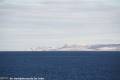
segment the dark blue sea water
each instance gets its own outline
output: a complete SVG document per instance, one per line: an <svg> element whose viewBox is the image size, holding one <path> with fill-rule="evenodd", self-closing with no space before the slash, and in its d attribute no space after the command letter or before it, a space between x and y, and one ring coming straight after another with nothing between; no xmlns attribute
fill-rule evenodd
<svg viewBox="0 0 120 80"><path fill-rule="evenodd" d="M73 51L63 52L52 51L50 52L0 52L0 77L6 76L15 77L44 77L45 79L46 80L120 80L120 52L114 52L116 51L110 52L86 52L82 51L82 52Z"/></svg>

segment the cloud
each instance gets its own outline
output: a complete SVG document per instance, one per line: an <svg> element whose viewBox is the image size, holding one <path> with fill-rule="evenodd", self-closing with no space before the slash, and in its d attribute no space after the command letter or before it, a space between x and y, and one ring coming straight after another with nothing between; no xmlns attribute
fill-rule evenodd
<svg viewBox="0 0 120 80"><path fill-rule="evenodd" d="M37 46L41 45L44 46L44 45L48 46L53 45L53 43L58 46L60 45L64 45L65 41L68 44L73 43L77 44L81 42L82 44L82 42L86 44L101 43L118 43L120 42L120 38L118 37L120 33L120 17L120 5L119 7L120 2L116 0L0 0L0 38L0 50L23 50L29 47L30 46ZM57 41L56 43L54 42ZM78 49L79 51L79 46Z"/></svg>

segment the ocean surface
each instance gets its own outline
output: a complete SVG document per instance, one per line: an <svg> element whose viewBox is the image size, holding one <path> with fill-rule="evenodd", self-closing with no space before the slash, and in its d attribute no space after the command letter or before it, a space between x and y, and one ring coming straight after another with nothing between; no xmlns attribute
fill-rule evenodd
<svg viewBox="0 0 120 80"><path fill-rule="evenodd" d="M120 80L120 52L114 52L116 51L108 52L110 51L101 52L89 51L91 52L81 51L66 51L68 52L60 51L50 51L46 52L0 52L0 77L42 77L46 80Z"/></svg>

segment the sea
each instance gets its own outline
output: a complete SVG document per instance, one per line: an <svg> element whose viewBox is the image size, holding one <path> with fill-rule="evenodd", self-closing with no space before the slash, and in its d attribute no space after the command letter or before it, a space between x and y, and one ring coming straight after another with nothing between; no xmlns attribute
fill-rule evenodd
<svg viewBox="0 0 120 80"><path fill-rule="evenodd" d="M37 78L32 80L37 80L38 77L43 79L46 80L120 80L120 52L118 51L24 51L1 51L0 54L0 80L8 80L3 78L6 78L4 77L15 78L24 78L23 80L25 80L25 78L28 78L31 80L30 78ZM17 80L21 80L23 79L15 79ZM13 80L12 78L11 80Z"/></svg>

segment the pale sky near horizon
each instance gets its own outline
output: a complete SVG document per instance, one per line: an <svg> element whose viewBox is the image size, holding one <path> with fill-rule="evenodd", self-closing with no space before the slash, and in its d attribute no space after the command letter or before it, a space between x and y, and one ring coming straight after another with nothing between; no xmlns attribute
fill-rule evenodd
<svg viewBox="0 0 120 80"><path fill-rule="evenodd" d="M120 42L120 37L119 39L120 31L120 0L0 0L0 50L25 50L29 48L41 46L55 46L57 47L66 44L95 44L119 44Z"/></svg>

